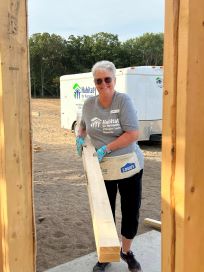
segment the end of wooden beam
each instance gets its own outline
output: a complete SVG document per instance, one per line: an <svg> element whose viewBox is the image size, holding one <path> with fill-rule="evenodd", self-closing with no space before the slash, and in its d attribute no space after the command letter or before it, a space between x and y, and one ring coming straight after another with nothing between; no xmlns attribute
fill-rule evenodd
<svg viewBox="0 0 204 272"><path fill-rule="evenodd" d="M120 247L115 247L114 246L113 251L111 254L110 252L108 253L101 252L101 249L100 252L98 252L98 258L99 262L103 263L104 262L120 262ZM110 249L109 247L108 252Z"/></svg>

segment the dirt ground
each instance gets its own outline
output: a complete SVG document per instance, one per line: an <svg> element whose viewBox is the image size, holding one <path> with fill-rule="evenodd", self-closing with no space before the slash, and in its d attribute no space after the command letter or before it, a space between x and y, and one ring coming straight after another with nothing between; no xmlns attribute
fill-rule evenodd
<svg viewBox="0 0 204 272"><path fill-rule="evenodd" d="M86 186L86 182L83 169L82 160L77 155L75 147L75 138L73 133L60 127L60 99L32 99L32 118L33 140L34 154L33 158L34 166L34 193L35 215L37 242L37 272L42 272L49 268L56 266L89 253L95 251L95 244ZM145 166L143 178L143 189L142 204L140 214L140 224L138 234L152 230L143 224L144 218L149 217L160 221L160 180L161 158L161 146L157 143L149 144L139 143L145 155ZM118 233L120 233L120 220L121 218L118 198L117 200L116 222Z"/></svg>

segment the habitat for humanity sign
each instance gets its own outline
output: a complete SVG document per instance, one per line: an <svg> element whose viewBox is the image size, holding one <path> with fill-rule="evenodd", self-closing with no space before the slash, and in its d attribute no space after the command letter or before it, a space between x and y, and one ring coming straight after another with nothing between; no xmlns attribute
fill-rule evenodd
<svg viewBox="0 0 204 272"><path fill-rule="evenodd" d="M96 94L96 88L94 87L88 87L90 86L83 87L85 86L80 87L78 83L76 83L73 85L74 97L77 100L83 100L83 101L87 99L88 97L95 96Z"/></svg>

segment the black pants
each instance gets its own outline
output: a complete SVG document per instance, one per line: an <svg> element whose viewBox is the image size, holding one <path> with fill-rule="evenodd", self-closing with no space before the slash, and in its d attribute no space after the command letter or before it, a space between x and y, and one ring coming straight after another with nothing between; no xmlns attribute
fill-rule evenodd
<svg viewBox="0 0 204 272"><path fill-rule="evenodd" d="M139 221L139 210L141 205L142 183L142 179L143 169L140 172L129 178L123 179L121 180L105 181L105 184L110 203L114 219L115 221L115 208L117 192L119 190L121 202L121 211L122 215L121 230L121 235L128 239L133 239L137 233Z"/></svg>

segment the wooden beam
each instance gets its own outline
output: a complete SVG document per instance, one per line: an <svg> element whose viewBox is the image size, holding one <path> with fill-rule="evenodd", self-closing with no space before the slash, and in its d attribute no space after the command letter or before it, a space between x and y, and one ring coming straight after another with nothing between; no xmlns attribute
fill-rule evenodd
<svg viewBox="0 0 204 272"><path fill-rule="evenodd" d="M204 0L188 1L183 0L177 1L166 0L165 31L164 62L164 99L162 157L162 271L169 272L177 272L204 271L204 260L203 256L204 248L204 234L203 230L204 212L203 208L204 202L204 185L203 181L204 149L203 139L204 131L204 79L203 75L204 59Z"/></svg>
<svg viewBox="0 0 204 272"><path fill-rule="evenodd" d="M177 84L177 73L178 51L178 36L179 14L179 1L166 0L165 11L165 22L164 45L164 72L163 105L163 121L162 128L163 126L162 137L162 181L161 192L162 202L161 204L162 208L161 212L162 224L162 234L164 238L162 240L162 271L169 272L174 271L175 263L175 199L174 190L175 174L176 152L176 130Z"/></svg>
<svg viewBox="0 0 204 272"><path fill-rule="evenodd" d="M99 262L116 262L120 260L120 244L117 233L111 209L103 178L97 156L94 156L95 150L91 143L87 139L86 145L83 149L83 162L88 182L87 186L90 206L96 246Z"/></svg>
<svg viewBox="0 0 204 272"><path fill-rule="evenodd" d="M27 28L27 5L26 1L20 0L5 0L0 2L0 100L0 271L7 272L18 272L27 271L31 272L35 271L34 221L33 218L32 193L32 171L30 109L30 93L28 51Z"/></svg>
<svg viewBox="0 0 204 272"><path fill-rule="evenodd" d="M161 230L161 222L160 221L149 218L145 218L144 220L144 224L153 228L158 229L156 230Z"/></svg>

